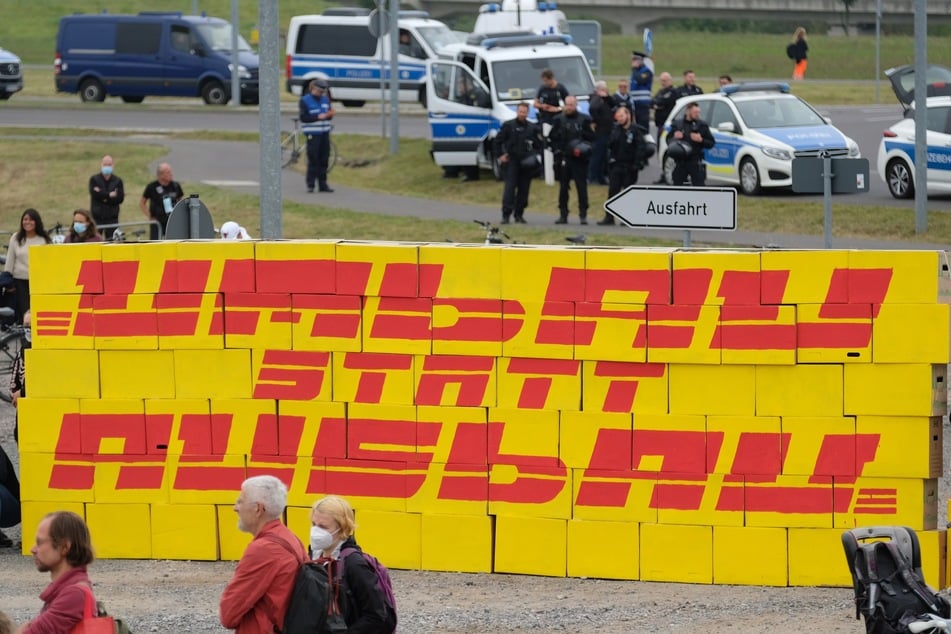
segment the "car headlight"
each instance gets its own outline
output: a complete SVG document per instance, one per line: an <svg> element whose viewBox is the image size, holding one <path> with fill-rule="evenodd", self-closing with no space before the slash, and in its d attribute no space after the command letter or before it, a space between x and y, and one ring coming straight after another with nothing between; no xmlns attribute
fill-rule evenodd
<svg viewBox="0 0 951 634"><path fill-rule="evenodd" d="M781 148L767 146L763 146L761 150L764 154L774 159L788 161L792 160L792 156L789 151Z"/></svg>
<svg viewBox="0 0 951 634"><path fill-rule="evenodd" d="M244 79L248 79L252 77L251 73L248 70L244 65L238 65L238 74L240 78ZM233 72L233 65L229 63L228 68L229 72Z"/></svg>
<svg viewBox="0 0 951 634"><path fill-rule="evenodd" d="M849 140L848 146L849 154L848 152L849 157L860 157L860 150L858 145L855 141Z"/></svg>

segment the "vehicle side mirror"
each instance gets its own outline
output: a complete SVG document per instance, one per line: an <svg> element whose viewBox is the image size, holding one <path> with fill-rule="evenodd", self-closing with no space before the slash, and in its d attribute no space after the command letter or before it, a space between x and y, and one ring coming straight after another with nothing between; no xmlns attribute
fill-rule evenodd
<svg viewBox="0 0 951 634"><path fill-rule="evenodd" d="M718 131L723 132L736 133L736 127L733 121L725 121L718 124L717 129Z"/></svg>
<svg viewBox="0 0 951 634"><path fill-rule="evenodd" d="M479 91L477 99L477 106L483 108L491 108L491 97L487 93Z"/></svg>
<svg viewBox="0 0 951 634"><path fill-rule="evenodd" d="M200 57L203 57L207 54L203 45L199 43L195 43L191 51L191 53Z"/></svg>

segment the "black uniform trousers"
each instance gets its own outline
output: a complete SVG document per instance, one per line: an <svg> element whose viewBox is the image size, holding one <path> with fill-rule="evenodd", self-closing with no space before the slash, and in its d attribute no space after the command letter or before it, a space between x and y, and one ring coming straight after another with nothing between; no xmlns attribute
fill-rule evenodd
<svg viewBox="0 0 951 634"><path fill-rule="evenodd" d="M524 210L528 203L529 193L531 182L537 170L534 168L528 169L520 167L518 160L511 157L505 165L505 173L502 203L502 211L503 219L507 220L514 214L516 220L523 219Z"/></svg>
<svg viewBox="0 0 951 634"><path fill-rule="evenodd" d="M587 181L589 166L588 161L566 156L564 165L560 172L559 210L561 219L566 219L568 215L568 205L571 182L575 183L578 198L579 212L579 218L585 219L589 203L588 198Z"/></svg>
<svg viewBox="0 0 951 634"><path fill-rule="evenodd" d="M330 132L317 134L309 134L307 137L307 145L306 149L308 162L306 176L306 184L308 188L314 188L316 182L321 190L328 187L327 182L327 170L329 161L330 147Z"/></svg>
<svg viewBox="0 0 951 634"><path fill-rule="evenodd" d="M701 187L705 186L706 169L701 160L697 159L689 159L682 161L677 161L673 170L672 177L674 187L684 185L689 175L692 186Z"/></svg>

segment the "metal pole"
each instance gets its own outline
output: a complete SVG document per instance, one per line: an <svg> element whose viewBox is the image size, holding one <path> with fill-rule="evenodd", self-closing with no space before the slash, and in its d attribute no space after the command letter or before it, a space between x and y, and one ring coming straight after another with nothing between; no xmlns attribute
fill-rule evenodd
<svg viewBox="0 0 951 634"><path fill-rule="evenodd" d="M391 115L390 138L390 154L397 154L399 150L399 48L398 19L400 8L400 0L390 0L390 111Z"/></svg>
<svg viewBox="0 0 951 634"><path fill-rule="evenodd" d="M386 108L385 81L385 74L386 58L385 51L381 50L380 65L380 84L381 106L381 136L385 139L387 132ZM385 0L377 0L377 11L381 17L386 9L386 4ZM381 28L378 34L382 45L383 33ZM382 18L380 24L382 27Z"/></svg>
<svg viewBox="0 0 951 634"><path fill-rule="evenodd" d="M194 15L198 15L198 4L197 0L192 0L191 5L191 14Z"/></svg>
<svg viewBox="0 0 951 634"><path fill-rule="evenodd" d="M915 0L914 30L915 106L914 118L916 131L914 160L915 174L915 233L924 233L928 227L927 204L927 149L926 145L927 115L926 101L927 95L926 75L927 61L927 23L926 0Z"/></svg>
<svg viewBox="0 0 951 634"><path fill-rule="evenodd" d="M875 83L875 99L876 103L880 103L880 79L881 75L880 60L881 38L882 1L883 0L877 0L876 7L876 38Z"/></svg>
<svg viewBox="0 0 951 634"><path fill-rule="evenodd" d="M261 238L266 239L282 239L282 180L280 134L280 78L281 62L279 49L278 8L279 0L259 0L260 41L259 46L259 118L260 128L259 181Z"/></svg>
<svg viewBox="0 0 951 634"><path fill-rule="evenodd" d="M823 158L823 186L824 208L824 247L828 249L832 249L832 180L833 176L832 171L832 160L827 154Z"/></svg>
<svg viewBox="0 0 951 634"><path fill-rule="evenodd" d="M683 240L683 247L690 248L692 243L692 237L691 230L688 229L684 231Z"/></svg>
<svg viewBox="0 0 951 634"><path fill-rule="evenodd" d="M199 196L196 194L190 194L188 205L189 215L189 226L188 239L196 239L200 237L200 214L201 206L199 200Z"/></svg>
<svg viewBox="0 0 951 634"><path fill-rule="evenodd" d="M231 23L232 27L231 42L231 93L232 97L230 103L232 107L239 107L241 102L240 95L240 87L239 66L238 43L239 24L238 17L238 0L231 0Z"/></svg>

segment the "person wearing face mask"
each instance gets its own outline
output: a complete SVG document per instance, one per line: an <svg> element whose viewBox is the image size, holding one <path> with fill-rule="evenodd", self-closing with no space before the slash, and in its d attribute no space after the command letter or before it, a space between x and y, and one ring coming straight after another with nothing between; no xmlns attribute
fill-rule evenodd
<svg viewBox="0 0 951 634"><path fill-rule="evenodd" d="M107 155L102 158L99 172L89 178L90 209L92 216L98 225L117 224L119 216L120 207L124 199L124 186L121 178L114 174L114 161L111 156ZM110 227L103 230L105 239L110 240L114 231L114 227Z"/></svg>
<svg viewBox="0 0 951 634"><path fill-rule="evenodd" d="M65 238L65 243L100 242L104 240L99 232L95 222L87 210L78 209L74 211L72 224Z"/></svg>
<svg viewBox="0 0 951 634"><path fill-rule="evenodd" d="M315 559L326 558L339 561L335 565L340 566L341 553L345 553L339 598L339 606L351 634L390 634L396 626L395 614L387 607L386 600L378 585L376 574L364 557L354 537L355 517L351 505L343 498L331 495L323 498L313 504L311 516L312 525L310 539L311 556Z"/></svg>

